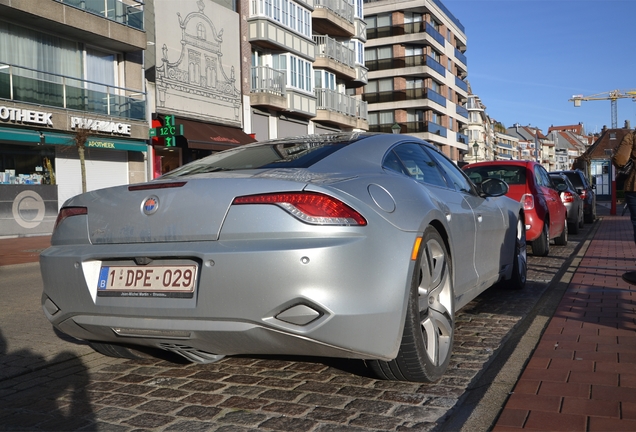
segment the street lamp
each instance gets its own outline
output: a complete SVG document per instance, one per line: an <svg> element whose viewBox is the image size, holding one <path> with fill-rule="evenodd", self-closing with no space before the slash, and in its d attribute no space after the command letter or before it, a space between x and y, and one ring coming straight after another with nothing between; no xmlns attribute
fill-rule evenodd
<svg viewBox="0 0 636 432"><path fill-rule="evenodd" d="M479 145L477 142L478 141L475 141L472 147L473 147L473 154L475 158L475 162L477 162L478 153Z"/></svg>
<svg viewBox="0 0 636 432"><path fill-rule="evenodd" d="M393 134L400 134L401 130L401 127L396 121L393 126L391 128Z"/></svg>

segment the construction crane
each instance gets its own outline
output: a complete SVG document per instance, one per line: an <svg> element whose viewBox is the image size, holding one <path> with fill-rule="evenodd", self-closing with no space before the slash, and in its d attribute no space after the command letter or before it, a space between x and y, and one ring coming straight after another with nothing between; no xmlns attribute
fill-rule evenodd
<svg viewBox="0 0 636 432"><path fill-rule="evenodd" d="M624 98L631 98L636 101L636 90L629 90L625 91L619 90L614 90L608 92L596 94L588 96L578 95L573 95L569 101L574 103L574 107L580 107L582 101L603 100L611 100L611 117L612 129L617 129L617 100Z"/></svg>

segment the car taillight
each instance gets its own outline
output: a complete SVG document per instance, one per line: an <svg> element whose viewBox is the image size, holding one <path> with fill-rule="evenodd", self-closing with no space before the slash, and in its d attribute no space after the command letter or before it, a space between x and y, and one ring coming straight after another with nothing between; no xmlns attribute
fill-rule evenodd
<svg viewBox="0 0 636 432"><path fill-rule="evenodd" d="M570 192L563 192L561 196L562 202L565 203L570 203L574 201L574 197L572 193Z"/></svg>
<svg viewBox="0 0 636 432"><path fill-rule="evenodd" d="M532 194L524 194L521 199L521 203L523 204L524 210L530 210L534 209L534 198Z"/></svg>
<svg viewBox="0 0 636 432"><path fill-rule="evenodd" d="M585 200L587 195L587 191L584 189L582 189L580 193L579 192L579 197L580 195L581 199Z"/></svg>
<svg viewBox="0 0 636 432"><path fill-rule="evenodd" d="M368 223L364 217L347 205L339 200L324 194L308 192L299 192L297 193L280 193L262 194L238 197L234 199L233 204L239 205L244 204L272 204L281 207L300 220L309 224L322 225L353 225L364 226Z"/></svg>
<svg viewBox="0 0 636 432"><path fill-rule="evenodd" d="M64 207L60 209L54 225L54 229L64 220L69 217L80 215L87 215L87 207Z"/></svg>

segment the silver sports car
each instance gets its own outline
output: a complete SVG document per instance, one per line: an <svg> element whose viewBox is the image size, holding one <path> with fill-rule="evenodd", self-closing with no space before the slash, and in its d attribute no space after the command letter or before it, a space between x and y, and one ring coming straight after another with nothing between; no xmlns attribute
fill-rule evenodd
<svg viewBox="0 0 636 432"><path fill-rule="evenodd" d="M525 285L527 268L524 214L520 203L506 197L507 184L492 178L477 188L457 166L432 145L408 135L349 133L295 137L252 144L221 152L183 166L154 181L93 191L69 199L60 211L52 237L52 246L41 254L44 314L59 331L89 342L95 350L106 355L133 358L150 349L169 350L195 362L214 362L228 355L247 354L306 355L363 359L384 380L434 381L443 375L452 354L455 312L495 283L520 289Z"/></svg>

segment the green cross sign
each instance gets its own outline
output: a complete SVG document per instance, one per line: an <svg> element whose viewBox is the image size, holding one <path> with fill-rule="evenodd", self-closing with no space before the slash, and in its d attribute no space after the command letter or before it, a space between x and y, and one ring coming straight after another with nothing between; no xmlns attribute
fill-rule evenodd
<svg viewBox="0 0 636 432"><path fill-rule="evenodd" d="M156 128L149 129L149 137L163 137L165 141L166 147L175 146L176 142L176 136L182 136L184 133L184 129L182 124L175 124L175 115L166 115L164 118L164 125Z"/></svg>

